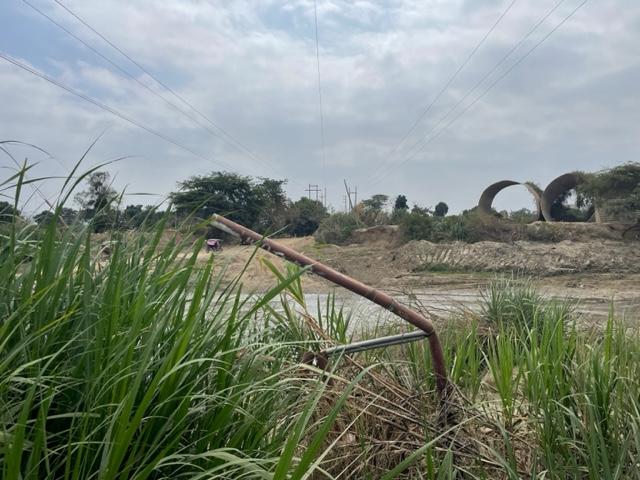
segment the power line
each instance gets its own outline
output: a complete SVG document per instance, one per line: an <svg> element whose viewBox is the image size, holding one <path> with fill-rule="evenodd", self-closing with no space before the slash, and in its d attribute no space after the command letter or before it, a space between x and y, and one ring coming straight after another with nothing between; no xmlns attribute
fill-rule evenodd
<svg viewBox="0 0 640 480"><path fill-rule="evenodd" d="M261 163L269 163L275 167L274 163L260 158L241 142L212 120L200 110L147 69L122 49L72 10L59 0L52 0L106 43L129 61L144 73L185 105L224 136L223 140L230 144L235 148L243 152L256 162ZM290 179L295 183L302 184L294 179ZM164 97L160 96L164 100L168 102ZM207 128L203 126L198 122L201 127Z"/></svg>
<svg viewBox="0 0 640 480"><path fill-rule="evenodd" d="M232 170L232 166L220 160L215 161L200 154L194 150L167 136L158 131L146 126L105 104L69 87L41 72L1 52L0 53L0 58L66 91L71 94L80 98L145 131L205 161L216 163Z"/></svg>
<svg viewBox="0 0 640 480"><path fill-rule="evenodd" d="M506 8L472 50L464 61L447 81L428 105L419 115L410 128L403 136L399 142L387 155L387 160L389 160L392 156L402 145L409 136L414 132L417 127L430 111L435 104L452 83L467 65L487 39L511 9L517 0L513 0Z"/></svg>
<svg viewBox="0 0 640 480"><path fill-rule="evenodd" d="M407 153L407 155L411 155L415 148L420 145L425 138L438 128L447 117L453 112L481 85L516 51L521 47L524 43L560 6L566 0L560 0L528 31L526 35L521 38L492 68L486 72L484 76L453 105L449 109L438 121L435 125L428 130L425 135L414 143Z"/></svg>
<svg viewBox="0 0 640 480"><path fill-rule="evenodd" d="M441 129L431 137L427 137L435 128L430 130L425 138L418 142L419 147L399 162L392 167L397 168L411 159L445 131L462 116L467 112L491 91L495 86L518 66L567 21L589 0L584 0L579 4L555 26L531 48L498 77L477 97L468 105L454 117ZM553 8L550 13L545 16L542 21L548 17L559 5L562 1ZM449 111L441 120L447 117L451 111ZM380 177L373 183L378 183L382 177ZM474 91L478 84L471 89ZM482 81L488 76L487 74Z"/></svg>
<svg viewBox="0 0 640 480"><path fill-rule="evenodd" d="M114 67L121 73L158 98L162 100L168 105L214 136L230 144L235 148L239 148L230 142L215 131L203 124L190 114L151 88L129 72L78 36L41 10L32 4L27 0L22 0L25 4L52 23L62 30L92 52Z"/></svg>
<svg viewBox="0 0 640 480"><path fill-rule="evenodd" d="M325 141L324 126L324 121L323 106L321 84L321 78L320 61L319 50L318 27L317 4L317 0L314 1L315 36L317 68L317 80L319 103L320 128L321 138L322 160L322 175L323 183L326 183L325 175L326 163Z"/></svg>
<svg viewBox="0 0 640 480"><path fill-rule="evenodd" d="M416 152L416 148L421 146L425 138L438 128L447 117L460 105L488 78L532 35L565 0L560 0L530 29L528 33L524 36L489 70L485 74L474 86L470 89L451 107L447 111L425 134L416 140L405 155L410 157ZM392 170L395 165L390 165L386 168L372 174L369 178L375 179L373 184L380 182L382 178Z"/></svg>

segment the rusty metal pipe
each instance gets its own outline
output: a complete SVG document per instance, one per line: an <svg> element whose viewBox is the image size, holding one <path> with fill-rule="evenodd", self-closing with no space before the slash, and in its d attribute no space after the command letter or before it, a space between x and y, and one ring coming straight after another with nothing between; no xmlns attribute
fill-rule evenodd
<svg viewBox="0 0 640 480"><path fill-rule="evenodd" d="M443 353L439 339L431 321L420 314L396 301L393 297L339 272L319 262L263 236L239 224L215 214L212 218L213 225L226 232L239 237L244 243L248 240L259 243L260 247L289 261L304 267L309 267L312 272L367 299L388 310L423 331L428 337L434 372L436 377L436 387L439 394L443 397L449 393L449 386Z"/></svg>

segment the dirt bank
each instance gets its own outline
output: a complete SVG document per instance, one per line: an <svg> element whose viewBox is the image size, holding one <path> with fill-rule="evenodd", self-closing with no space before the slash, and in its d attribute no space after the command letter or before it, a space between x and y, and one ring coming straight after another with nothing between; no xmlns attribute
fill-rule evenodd
<svg viewBox="0 0 640 480"><path fill-rule="evenodd" d="M581 242L566 240L556 243L546 243L519 241L511 243L481 242L470 244L459 242L443 244L436 244L425 241L413 241L399 248L396 260L399 268L410 271L453 270L495 272L517 272L528 275L547 276L570 273L640 273L640 244L600 240Z"/></svg>

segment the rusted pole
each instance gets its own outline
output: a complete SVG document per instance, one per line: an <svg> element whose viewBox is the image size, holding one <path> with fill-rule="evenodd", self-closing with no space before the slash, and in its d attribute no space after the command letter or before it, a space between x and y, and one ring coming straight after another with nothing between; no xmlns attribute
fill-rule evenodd
<svg viewBox="0 0 640 480"><path fill-rule="evenodd" d="M447 396L449 386L443 353L439 339L431 321L409 308L399 303L389 295L337 271L321 263L261 235L245 227L218 215L214 215L212 219L213 225L226 232L239 237L244 241L258 242L260 247L301 266L310 268L312 272L369 300L381 306L425 332L429 340L431 354L434 372L436 377L436 387L439 394L443 397Z"/></svg>

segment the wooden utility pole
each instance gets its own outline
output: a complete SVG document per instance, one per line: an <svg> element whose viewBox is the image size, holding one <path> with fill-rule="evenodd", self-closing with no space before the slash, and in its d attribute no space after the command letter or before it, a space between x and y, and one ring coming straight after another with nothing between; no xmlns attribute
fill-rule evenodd
<svg viewBox="0 0 640 480"><path fill-rule="evenodd" d="M311 194L315 192L315 200L320 202L319 198L319 194L321 194L321 190L317 184L309 184L307 189L304 191L308 192L308 198L310 199L312 198Z"/></svg>
<svg viewBox="0 0 640 480"><path fill-rule="evenodd" d="M356 186L354 191L351 191L351 190L347 183L345 178L344 183L346 191L346 197L348 198L349 206L349 212L353 211L354 207L354 205L357 205L357 186ZM354 196L354 200L352 203L352 194ZM346 205L345 208L346 210Z"/></svg>

